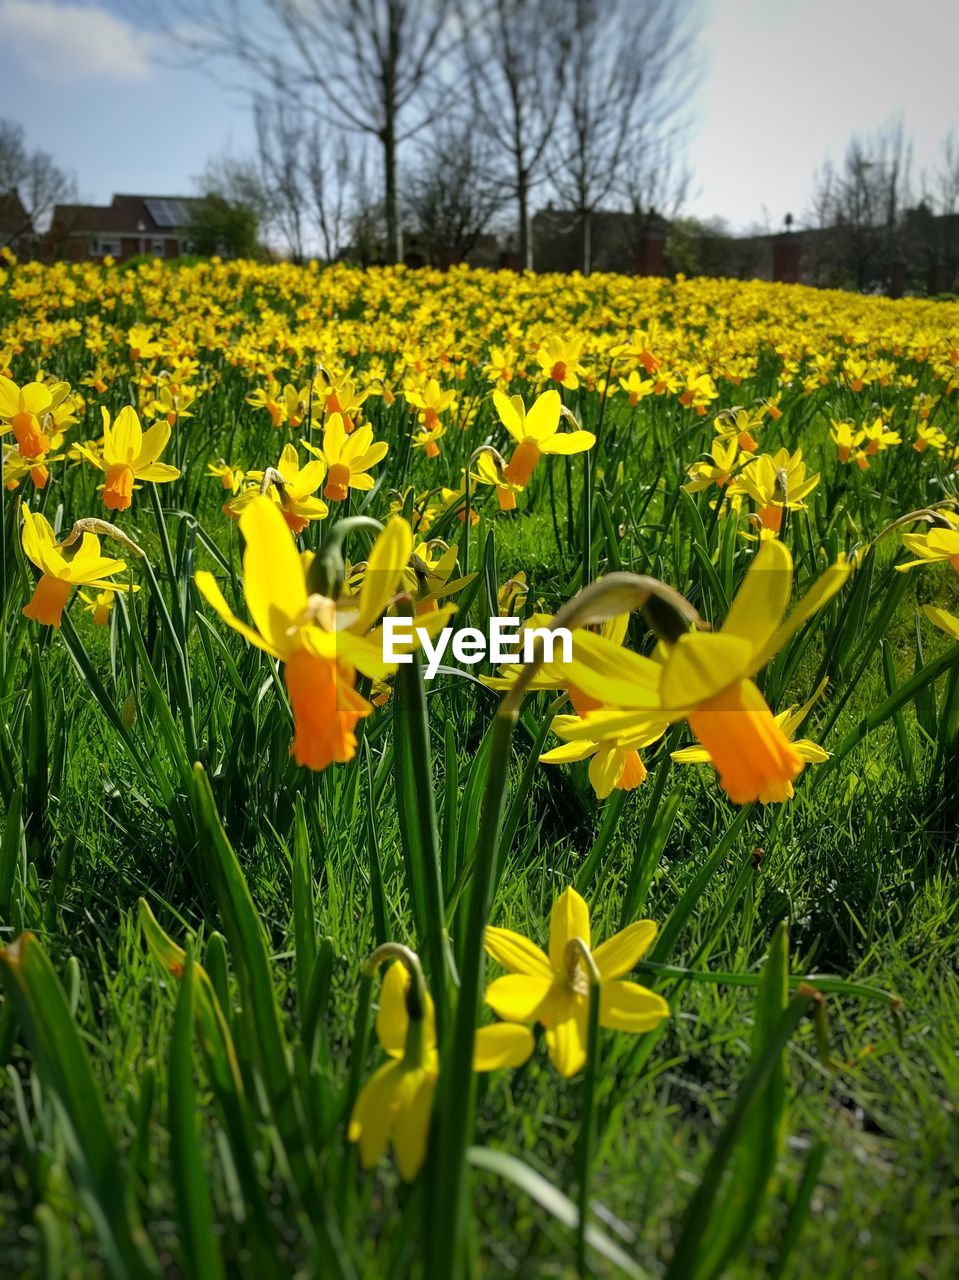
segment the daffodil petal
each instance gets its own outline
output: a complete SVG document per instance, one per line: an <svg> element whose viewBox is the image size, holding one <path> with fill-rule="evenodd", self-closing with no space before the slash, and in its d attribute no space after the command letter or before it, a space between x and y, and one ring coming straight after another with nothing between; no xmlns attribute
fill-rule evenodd
<svg viewBox="0 0 959 1280"><path fill-rule="evenodd" d="M277 506L266 497L257 497L245 507L240 517L240 528L246 542L244 557L244 593L250 614L261 635L281 655L291 648L290 629L302 619L307 601L305 578L293 537Z"/></svg>
<svg viewBox="0 0 959 1280"><path fill-rule="evenodd" d="M276 658L281 654L256 631L233 614L213 574L205 570L196 572L195 581L198 589L205 599L222 619L254 646L269 653Z"/></svg>
<svg viewBox="0 0 959 1280"><path fill-rule="evenodd" d="M352 1112L348 1129L349 1141L359 1142L360 1157L363 1168L370 1168L378 1161L385 1151L393 1125L399 1090L402 1084L402 1069L400 1064L391 1060L379 1067L361 1089Z"/></svg>
<svg viewBox="0 0 959 1280"><path fill-rule="evenodd" d="M741 587L733 601L721 630L721 634L736 636L747 641L755 648L765 646L780 623L790 600L793 570L792 557L785 545L778 540L764 542L751 564Z"/></svg>
<svg viewBox="0 0 959 1280"><path fill-rule="evenodd" d="M485 992L485 1001L494 1012L505 1021L516 1022L533 1022L541 1019L549 1010L552 1001L553 983L551 978L521 974L509 974L493 981Z"/></svg>
<svg viewBox="0 0 959 1280"><path fill-rule="evenodd" d="M585 1065L587 1050L588 1024L587 1013L587 1001L581 997L572 1007L572 1015L547 1028L546 1039L550 1058L557 1071L566 1078L573 1076Z"/></svg>
<svg viewBox="0 0 959 1280"><path fill-rule="evenodd" d="M487 925L484 936L484 942L487 953L503 967L512 973L539 977L552 980L553 974L549 960L542 950L522 935L511 930Z"/></svg>
<svg viewBox="0 0 959 1280"><path fill-rule="evenodd" d="M503 1022L478 1029L475 1035L473 1065L474 1071L484 1072L502 1068L517 1067L526 1062L532 1053L535 1042L532 1032L526 1027L511 1023Z"/></svg>
<svg viewBox="0 0 959 1280"><path fill-rule="evenodd" d="M652 920L644 919L635 922L615 934L596 948L593 953L593 959L603 979L608 980L619 978L634 967L652 944L657 932L657 925Z"/></svg>
<svg viewBox="0 0 959 1280"><path fill-rule="evenodd" d="M566 947L573 938L580 938L588 948L590 944L590 927L589 910L585 901L573 887L569 886L555 901L551 910L550 923L549 952L550 964L555 972L564 973L566 968Z"/></svg>
<svg viewBox="0 0 959 1280"><path fill-rule="evenodd" d="M604 1027L631 1032L650 1031L669 1015L669 1006L662 997L635 983L626 981L603 982L601 990L600 1009L600 1022Z"/></svg>
<svg viewBox="0 0 959 1280"><path fill-rule="evenodd" d="M393 1134L393 1148L397 1166L401 1176L406 1182L412 1182L418 1174L425 1160L436 1080L435 1072L424 1071L415 1073L408 1072L397 1108Z"/></svg>

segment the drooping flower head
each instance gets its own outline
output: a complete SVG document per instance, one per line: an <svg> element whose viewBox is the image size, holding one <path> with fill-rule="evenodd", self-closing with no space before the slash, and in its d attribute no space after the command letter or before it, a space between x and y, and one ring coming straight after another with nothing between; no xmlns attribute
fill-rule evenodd
<svg viewBox="0 0 959 1280"><path fill-rule="evenodd" d="M714 763L724 790L735 803L784 800L805 762L772 713L752 678L845 583L852 568L844 559L829 567L783 621L791 592L793 563L789 550L778 540L763 542L721 628L713 632L688 630L661 640L654 664L661 668L657 686L650 688L648 660L622 649L611 650L601 637L591 637L592 653L581 644L575 662L559 674L603 705L564 732L568 740L601 741L644 729L662 720L668 723L685 720ZM547 675L555 664L546 664Z"/></svg>
<svg viewBox="0 0 959 1280"><path fill-rule="evenodd" d="M378 1068L359 1093L349 1121L348 1139L359 1144L362 1167L372 1168L391 1143L400 1175L408 1182L415 1179L425 1159L433 1101L439 1069L433 1000L421 983L414 984L407 966L398 960L391 965L384 978L375 1026L377 1037L389 1060ZM475 1036L473 1070L483 1072L523 1064L529 1057L535 1044L527 1027L506 1023L500 1023L478 1029Z"/></svg>
<svg viewBox="0 0 959 1280"><path fill-rule="evenodd" d="M238 521L245 541L243 590L253 627L234 616L211 572L201 570L196 576L198 589L219 615L251 643L281 661L293 711L295 730L291 751L298 763L317 771L352 758L356 748L355 728L359 719L371 713L373 707L355 688L357 671L378 680L395 670L395 664L384 663L378 623L397 590L412 549L412 533L406 520L394 516L373 545L360 593L341 607L336 601L311 589L306 567L278 505L259 494L243 510Z"/></svg>
<svg viewBox="0 0 959 1280"><path fill-rule="evenodd" d="M103 593L126 589L124 584L109 582L112 576L125 570L127 564L122 559L105 557L101 554L99 537L93 532L84 532L75 549L58 543L53 528L42 514L33 512L25 503L22 507L23 523L21 539L25 556L42 572L30 602L23 609L24 615L43 625L60 628L64 608L74 587L81 585L94 587Z"/></svg>

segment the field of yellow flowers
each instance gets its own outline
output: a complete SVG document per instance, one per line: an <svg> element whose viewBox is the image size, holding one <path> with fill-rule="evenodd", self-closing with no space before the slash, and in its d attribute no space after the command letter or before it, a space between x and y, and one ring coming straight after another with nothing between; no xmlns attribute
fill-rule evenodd
<svg viewBox="0 0 959 1280"><path fill-rule="evenodd" d="M39 266L6 256L0 270L0 443L3 449L0 692L0 1272L12 1276L217 1277L724 1276L945 1276L959 1271L957 1100L959 1096L959 303L874 298L761 283L203 262ZM470 660L443 638L466 627L478 648L505 618L517 618L526 661ZM569 653L546 643L550 625L570 631Z"/></svg>

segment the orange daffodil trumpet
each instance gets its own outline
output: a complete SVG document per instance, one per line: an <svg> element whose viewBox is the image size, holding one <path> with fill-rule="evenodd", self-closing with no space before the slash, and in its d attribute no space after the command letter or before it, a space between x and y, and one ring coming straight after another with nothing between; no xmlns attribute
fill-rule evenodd
<svg viewBox="0 0 959 1280"><path fill-rule="evenodd" d="M791 590L793 567L790 551L778 540L763 542L721 628L715 632L675 629L673 635L662 635L655 659L646 659L591 636L589 654L581 644L572 664L561 675L602 706L582 717L577 725L563 727L566 741L607 742L652 730L658 724L685 720L716 766L722 788L735 803L784 801L805 762L776 719L752 678L836 592L848 578L852 566L843 559L829 567L783 621ZM650 667L659 668L651 682Z"/></svg>
<svg viewBox="0 0 959 1280"><path fill-rule="evenodd" d="M776 715L775 720L805 764L819 764L829 759L829 753L817 743L808 739L795 739L794 736L826 689L828 680L824 678L811 697L804 704L791 706ZM711 755L704 747L692 746L671 752L671 759L678 764L713 764ZM760 794L759 801L763 803L793 798L794 792L793 785L788 783L784 797L777 787L769 797Z"/></svg>
<svg viewBox="0 0 959 1280"><path fill-rule="evenodd" d="M238 521L245 541L243 590L253 627L233 615L212 573L199 571L195 579L202 595L222 618L252 644L282 662L292 706L295 730L291 750L297 763L316 770L351 759L356 751L355 725L374 708L355 688L357 671L376 681L396 669L384 660L379 621L399 587L414 544L409 524L400 517L392 517L373 545L359 593L341 604L310 589L308 570L278 506L267 497L257 495L243 510ZM442 625L449 610L431 615Z"/></svg>
<svg viewBox="0 0 959 1280"><path fill-rule="evenodd" d="M503 392L493 391L493 401L501 421L518 445L503 472L503 478L514 485L524 488L543 454L570 455L586 451L596 443L593 433L583 430L562 433L559 428L563 407L558 391L551 389L542 393L527 412L522 398L518 396L507 397Z"/></svg>
<svg viewBox="0 0 959 1280"><path fill-rule="evenodd" d="M32 598L22 611L25 616L41 624L60 628L62 613L74 588L78 586L95 587L100 593L111 593L126 589L126 585L108 581L116 574L125 571L126 563L123 559L105 557L101 554L99 537L92 531L84 531L75 552L71 550L72 539L58 544L53 528L42 514L32 512L26 504L22 505L23 524L21 538L24 553L29 561L41 570L41 576L35 587Z"/></svg>
<svg viewBox="0 0 959 1280"><path fill-rule="evenodd" d="M485 1001L502 1020L523 1023L539 1022L545 1029L548 1052L553 1065L565 1078L576 1074L586 1064L590 981L583 951L591 952L591 929L588 905L571 886L558 897L551 910L548 954L523 936L508 929L486 926L485 949L508 973L494 980L486 990ZM590 956L600 978L599 1025L638 1034L653 1029L671 1013L664 998L625 977L651 946L658 929L653 921L640 919L592 950Z"/></svg>
<svg viewBox="0 0 959 1280"><path fill-rule="evenodd" d="M139 487L137 481L167 483L180 477L179 469L157 461L171 436L171 427L164 417L143 433L139 418L132 406L124 406L111 425L110 413L102 406L103 436L102 455L80 444L76 447L84 457L105 474L103 501L107 509L122 511L131 508L133 490Z"/></svg>

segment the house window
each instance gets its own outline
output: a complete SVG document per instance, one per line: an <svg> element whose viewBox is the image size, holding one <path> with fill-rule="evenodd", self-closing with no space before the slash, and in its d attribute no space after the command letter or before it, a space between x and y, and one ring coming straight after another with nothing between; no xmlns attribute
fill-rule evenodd
<svg viewBox="0 0 959 1280"><path fill-rule="evenodd" d="M165 248L165 243L163 239L154 239L152 242L152 254L159 256L164 256Z"/></svg>
<svg viewBox="0 0 959 1280"><path fill-rule="evenodd" d="M120 241L114 239L99 237L91 240L90 245L90 256L99 257L111 256L115 257L120 254Z"/></svg>

